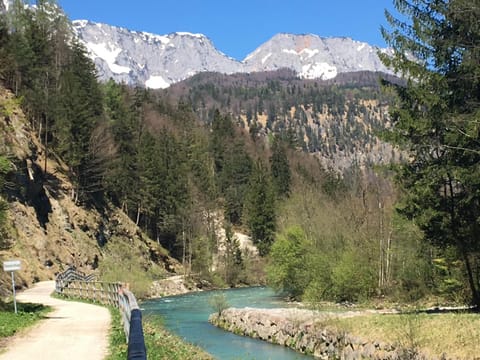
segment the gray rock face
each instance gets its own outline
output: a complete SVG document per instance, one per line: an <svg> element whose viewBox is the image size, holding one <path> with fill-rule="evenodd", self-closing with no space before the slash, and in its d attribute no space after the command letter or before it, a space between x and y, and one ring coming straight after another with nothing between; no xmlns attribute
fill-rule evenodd
<svg viewBox="0 0 480 360"><path fill-rule="evenodd" d="M277 34L270 40L262 45L244 60L245 65L248 72L261 71L270 71L282 68L294 69L301 78L312 79L320 78L324 80L335 78L338 73L361 71L373 71L390 72L381 62L377 54L378 51L390 51L385 49L381 50L366 43L353 40L349 38L323 38L311 34L305 35Z"/></svg>
<svg viewBox="0 0 480 360"><path fill-rule="evenodd" d="M183 80L200 72L218 72L226 74L277 70L281 68L288 68L297 72L300 77L311 79L330 79L343 72L366 71L375 71L390 72L381 62L377 54L378 48L347 38L322 38L316 35L304 35L278 34L255 50L241 62L231 58L217 50L209 39L202 34L180 33L161 35L132 31L126 29L84 20L73 21L74 28L80 40L84 43L96 65L102 80L112 78L116 81L134 85L143 85L150 88L165 88L172 84ZM379 49L384 52L388 49Z"/></svg>
<svg viewBox="0 0 480 360"><path fill-rule="evenodd" d="M217 50L206 36L200 34L182 33L174 33L167 35L157 35L144 32L137 32L104 24L81 20L73 22L74 28L79 38L85 45L96 65L101 79L105 80L112 78L116 81L134 85L144 85L150 88L163 88L192 76L199 72L214 71L228 74L241 71L241 63L228 57Z"/></svg>

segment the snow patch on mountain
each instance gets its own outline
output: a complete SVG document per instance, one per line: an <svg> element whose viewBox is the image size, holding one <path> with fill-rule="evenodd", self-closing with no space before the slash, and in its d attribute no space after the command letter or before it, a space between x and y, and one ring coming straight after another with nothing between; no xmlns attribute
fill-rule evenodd
<svg viewBox="0 0 480 360"><path fill-rule="evenodd" d="M262 60L262 64L265 63L272 54L273 53L270 53L266 55Z"/></svg>
<svg viewBox="0 0 480 360"><path fill-rule="evenodd" d="M298 55L298 52L292 49L282 49L282 52L285 53L289 54Z"/></svg>
<svg viewBox="0 0 480 360"><path fill-rule="evenodd" d="M81 29L79 28L84 28L90 22L87 20L76 20L72 21L72 26L73 24L74 28Z"/></svg>
<svg viewBox="0 0 480 360"><path fill-rule="evenodd" d="M136 34L140 36L134 39L135 44L136 43L140 43L138 42L142 41L146 42L150 44L159 43L164 45L168 45L171 41L169 37L165 35L159 35L146 32L136 32L134 31L131 33Z"/></svg>
<svg viewBox="0 0 480 360"><path fill-rule="evenodd" d="M320 78L323 80L328 80L336 77L338 73L336 67L332 66L327 63L316 63L312 64L307 64L302 66L302 70L299 75L303 78L308 79L313 79Z"/></svg>
<svg viewBox="0 0 480 360"><path fill-rule="evenodd" d="M206 38L205 35L197 33L183 32L176 32L175 34L179 35L180 36L187 36L194 37L200 39L204 39Z"/></svg>
<svg viewBox="0 0 480 360"><path fill-rule="evenodd" d="M366 43L364 43L360 44L357 48L357 51L360 51L364 49L367 45Z"/></svg>
<svg viewBox="0 0 480 360"><path fill-rule="evenodd" d="M86 46L92 55L94 61L96 57L103 59L107 64L110 69L114 74L119 74L128 73L132 70L128 67L116 64L116 60L118 56L122 51L122 49L118 48L111 44L101 43L97 44L91 43L86 43Z"/></svg>
<svg viewBox="0 0 480 360"><path fill-rule="evenodd" d="M171 85L161 76L156 76L152 75L145 83L145 85L147 88L154 89L164 89L169 87Z"/></svg>
<svg viewBox="0 0 480 360"><path fill-rule="evenodd" d="M319 49L313 49L305 48L299 53L302 54L307 54L307 57L310 58L314 56L319 53Z"/></svg>

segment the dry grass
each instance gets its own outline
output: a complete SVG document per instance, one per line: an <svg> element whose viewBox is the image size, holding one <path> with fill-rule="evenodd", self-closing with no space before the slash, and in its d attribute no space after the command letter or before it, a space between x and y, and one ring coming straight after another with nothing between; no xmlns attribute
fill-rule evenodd
<svg viewBox="0 0 480 360"><path fill-rule="evenodd" d="M406 349L417 349L426 355L439 356L445 353L449 358L468 359L479 359L480 351L480 314L463 313L421 314L391 315L369 315L331 320L334 326L358 337L399 344Z"/></svg>

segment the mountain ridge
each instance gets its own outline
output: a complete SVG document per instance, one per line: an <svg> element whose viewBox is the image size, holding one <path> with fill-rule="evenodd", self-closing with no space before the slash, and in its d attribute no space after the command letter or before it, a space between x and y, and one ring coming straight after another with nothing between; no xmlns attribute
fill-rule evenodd
<svg viewBox="0 0 480 360"><path fill-rule="evenodd" d="M105 81L111 78L118 82L122 82L132 85L139 85L154 89L166 88L201 72L217 72L225 74L263 72L286 68L295 71L300 78L311 79L333 79L340 73L362 71L393 73L380 62L377 52L391 52L348 37L324 37L314 34L299 34L279 33L255 49L240 62L217 49L212 41L207 35L184 32L174 32L162 35L141 31L135 31L120 27L84 20L76 20L71 23L79 39L84 44L97 67L100 79Z"/></svg>

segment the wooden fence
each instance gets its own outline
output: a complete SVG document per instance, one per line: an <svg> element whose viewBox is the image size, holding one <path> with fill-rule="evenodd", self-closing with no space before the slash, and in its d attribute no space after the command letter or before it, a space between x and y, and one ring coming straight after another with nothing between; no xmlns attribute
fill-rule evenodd
<svg viewBox="0 0 480 360"><path fill-rule="evenodd" d="M130 328L131 311L139 308L138 304L134 295L126 286L120 283L114 283L95 281L95 277L91 275L87 276L79 272L71 267L64 272L56 276L56 293L67 297L83 299L93 301L101 304L118 308L120 311L126 337L128 343Z"/></svg>

